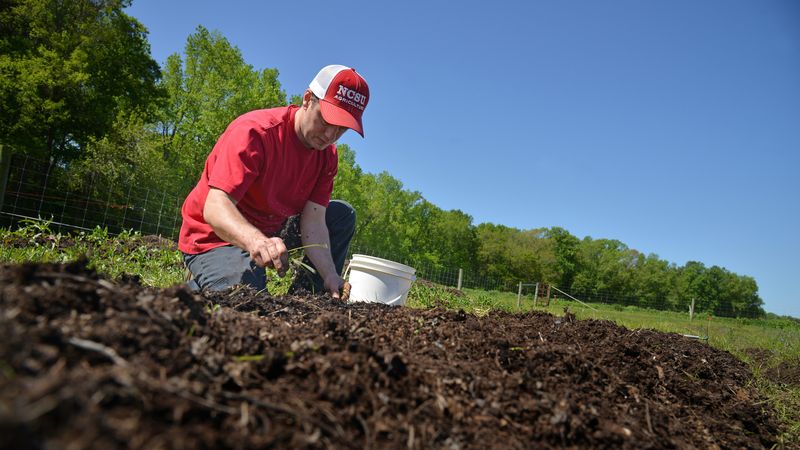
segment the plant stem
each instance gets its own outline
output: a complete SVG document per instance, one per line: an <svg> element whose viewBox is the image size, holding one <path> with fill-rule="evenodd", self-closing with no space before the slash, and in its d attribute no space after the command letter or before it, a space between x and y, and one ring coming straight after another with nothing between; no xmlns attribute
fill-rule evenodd
<svg viewBox="0 0 800 450"><path fill-rule="evenodd" d="M308 248L315 247L328 248L328 245L323 243L316 243L314 244L310 244L298 247L288 250L288 253L292 253Z"/></svg>

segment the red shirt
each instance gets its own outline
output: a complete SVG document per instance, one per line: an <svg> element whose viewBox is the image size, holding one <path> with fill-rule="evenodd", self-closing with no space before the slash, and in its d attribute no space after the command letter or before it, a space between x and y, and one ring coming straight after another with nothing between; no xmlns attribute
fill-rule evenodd
<svg viewBox="0 0 800 450"><path fill-rule="evenodd" d="M323 150L308 149L301 143L294 130L294 119L298 106L289 106L249 112L235 119L220 137L207 159L200 180L187 197L182 208L182 224L179 237L179 250L188 254L200 253L228 244L217 236L203 218L203 209L210 187L221 189L237 201L237 208L248 221L268 236L277 233L287 217L300 213L308 200L326 207L329 202L338 165L337 153L334 144Z"/></svg>

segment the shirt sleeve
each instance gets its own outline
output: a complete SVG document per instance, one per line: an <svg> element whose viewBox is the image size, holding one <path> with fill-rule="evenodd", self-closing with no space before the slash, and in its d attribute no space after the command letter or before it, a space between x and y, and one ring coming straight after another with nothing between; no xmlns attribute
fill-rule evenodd
<svg viewBox="0 0 800 450"><path fill-rule="evenodd" d="M309 197L309 200L322 206L327 207L330 201L331 196L334 184L335 177L338 172L338 156L335 147L330 153L327 163L316 183Z"/></svg>
<svg viewBox="0 0 800 450"><path fill-rule="evenodd" d="M209 172L208 186L223 190L238 202L242 199L247 191L261 171L266 157L263 146L261 136L253 122L244 122L231 126L220 138L214 148L216 155L213 166Z"/></svg>

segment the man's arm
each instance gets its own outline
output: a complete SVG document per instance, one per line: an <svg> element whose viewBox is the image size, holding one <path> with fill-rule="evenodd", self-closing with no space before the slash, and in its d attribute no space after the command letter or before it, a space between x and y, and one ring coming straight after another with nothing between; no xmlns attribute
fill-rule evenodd
<svg viewBox="0 0 800 450"><path fill-rule="evenodd" d="M245 219L236 206L236 201L224 191L211 187L205 203L203 213L205 221L211 226L215 234L225 241L250 253L251 258L261 267L273 267L282 276L288 268L288 253L284 243L280 238L275 237L271 238L267 237L259 230Z"/></svg>
<svg viewBox="0 0 800 450"><path fill-rule="evenodd" d="M324 290L329 292L333 298L340 298L339 290L343 288L345 282L337 272L331 255L329 233L325 220L326 208L314 202L307 201L301 215L300 226L301 238L303 245L323 244L324 247L315 245L304 250L323 280Z"/></svg>

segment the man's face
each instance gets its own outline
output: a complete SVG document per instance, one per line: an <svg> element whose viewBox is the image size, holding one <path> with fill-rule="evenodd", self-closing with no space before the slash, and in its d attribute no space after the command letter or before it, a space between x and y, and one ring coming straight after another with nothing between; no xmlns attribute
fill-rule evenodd
<svg viewBox="0 0 800 450"><path fill-rule="evenodd" d="M330 124L325 121L320 110L320 100L312 96L307 101L307 108L303 117L303 123L301 127L301 138L306 146L314 149L321 150L336 142L348 128Z"/></svg>

